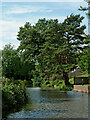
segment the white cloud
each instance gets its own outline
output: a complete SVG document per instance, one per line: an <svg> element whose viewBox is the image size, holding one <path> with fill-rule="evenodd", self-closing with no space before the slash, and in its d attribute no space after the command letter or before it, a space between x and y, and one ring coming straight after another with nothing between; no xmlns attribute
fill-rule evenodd
<svg viewBox="0 0 90 120"><path fill-rule="evenodd" d="M53 12L53 10L46 10L46 12Z"/></svg>
<svg viewBox="0 0 90 120"><path fill-rule="evenodd" d="M18 31L19 27L20 27L22 26L26 23L22 22L17 21L19 22L15 21L8 21L0 20L0 25L2 29L2 32L9 31Z"/></svg>
<svg viewBox="0 0 90 120"><path fill-rule="evenodd" d="M13 14L20 14L25 13L36 12L32 10L26 10L22 9L20 10L13 10L6 13Z"/></svg>
<svg viewBox="0 0 90 120"><path fill-rule="evenodd" d="M2 0L2 2L84 2L84 0Z"/></svg>
<svg viewBox="0 0 90 120"><path fill-rule="evenodd" d="M7 13L12 14L20 14L25 13L36 12L38 9L31 8L27 6L16 6L12 7L8 12L7 10Z"/></svg>
<svg viewBox="0 0 90 120"><path fill-rule="evenodd" d="M6 44L11 43L16 46L14 47L17 48L19 44L19 41L17 39L17 34L19 30L19 26L20 27L22 26L26 23L22 22L10 21L6 21L0 20L0 28L3 28L1 29L0 30L0 49L3 49L3 46Z"/></svg>
<svg viewBox="0 0 90 120"><path fill-rule="evenodd" d="M2 32L2 40L6 38L8 40L6 41L11 40L13 41L17 39L17 32L10 32L12 31L8 32L9 31L5 32Z"/></svg>
<svg viewBox="0 0 90 120"><path fill-rule="evenodd" d="M11 8L5 13L12 14L21 14L26 13L39 12L52 12L53 10L48 9L44 7L38 6L32 6L28 5L30 6L26 5L28 6L23 5L19 6L20 5L15 5L11 6Z"/></svg>

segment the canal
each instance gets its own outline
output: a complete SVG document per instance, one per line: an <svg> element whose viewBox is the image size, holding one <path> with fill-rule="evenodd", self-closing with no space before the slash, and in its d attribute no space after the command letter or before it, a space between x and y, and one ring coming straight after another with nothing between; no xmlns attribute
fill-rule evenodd
<svg viewBox="0 0 90 120"><path fill-rule="evenodd" d="M56 89L52 90L43 90L39 88L28 88L27 91L29 98L29 100L27 104L25 105L20 109L13 112L10 112L7 116L7 118L88 118L88 94L79 93L71 91L63 92L65 91L55 90Z"/></svg>

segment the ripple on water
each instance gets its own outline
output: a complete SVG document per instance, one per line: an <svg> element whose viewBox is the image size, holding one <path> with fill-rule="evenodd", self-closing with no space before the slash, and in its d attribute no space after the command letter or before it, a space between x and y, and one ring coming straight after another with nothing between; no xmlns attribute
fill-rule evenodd
<svg viewBox="0 0 90 120"><path fill-rule="evenodd" d="M10 118L50 118L56 116L54 115L60 113L58 114L63 113L67 112L67 110L57 110L59 109L55 110L51 110L41 109L34 109L31 111L25 111L23 110L14 114L12 114L9 116L7 117Z"/></svg>

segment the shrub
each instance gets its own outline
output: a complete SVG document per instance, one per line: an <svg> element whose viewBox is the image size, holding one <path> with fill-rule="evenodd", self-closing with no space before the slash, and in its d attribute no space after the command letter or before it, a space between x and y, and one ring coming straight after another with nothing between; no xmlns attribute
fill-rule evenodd
<svg viewBox="0 0 90 120"><path fill-rule="evenodd" d="M69 82L72 84L74 84L74 77L73 77L69 79Z"/></svg>
<svg viewBox="0 0 90 120"><path fill-rule="evenodd" d="M73 86L71 85L66 86L65 83L65 81L64 80L60 80L62 81L58 83L60 84L55 87L57 88L64 91L71 91L73 88Z"/></svg>
<svg viewBox="0 0 90 120"><path fill-rule="evenodd" d="M17 104L21 104L25 103L27 99L26 91L25 82L27 81L23 81L19 80L13 81L9 79L5 78L3 78L2 81L2 97L3 101L2 99L3 107L4 108L6 108L15 106Z"/></svg>

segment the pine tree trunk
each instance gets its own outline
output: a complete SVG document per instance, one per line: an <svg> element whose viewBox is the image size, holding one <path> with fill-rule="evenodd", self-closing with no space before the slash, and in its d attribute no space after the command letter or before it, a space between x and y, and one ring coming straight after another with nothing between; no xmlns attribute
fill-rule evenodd
<svg viewBox="0 0 90 120"><path fill-rule="evenodd" d="M69 78L67 72L63 71L63 78L65 81L65 85L70 85L69 80Z"/></svg>

